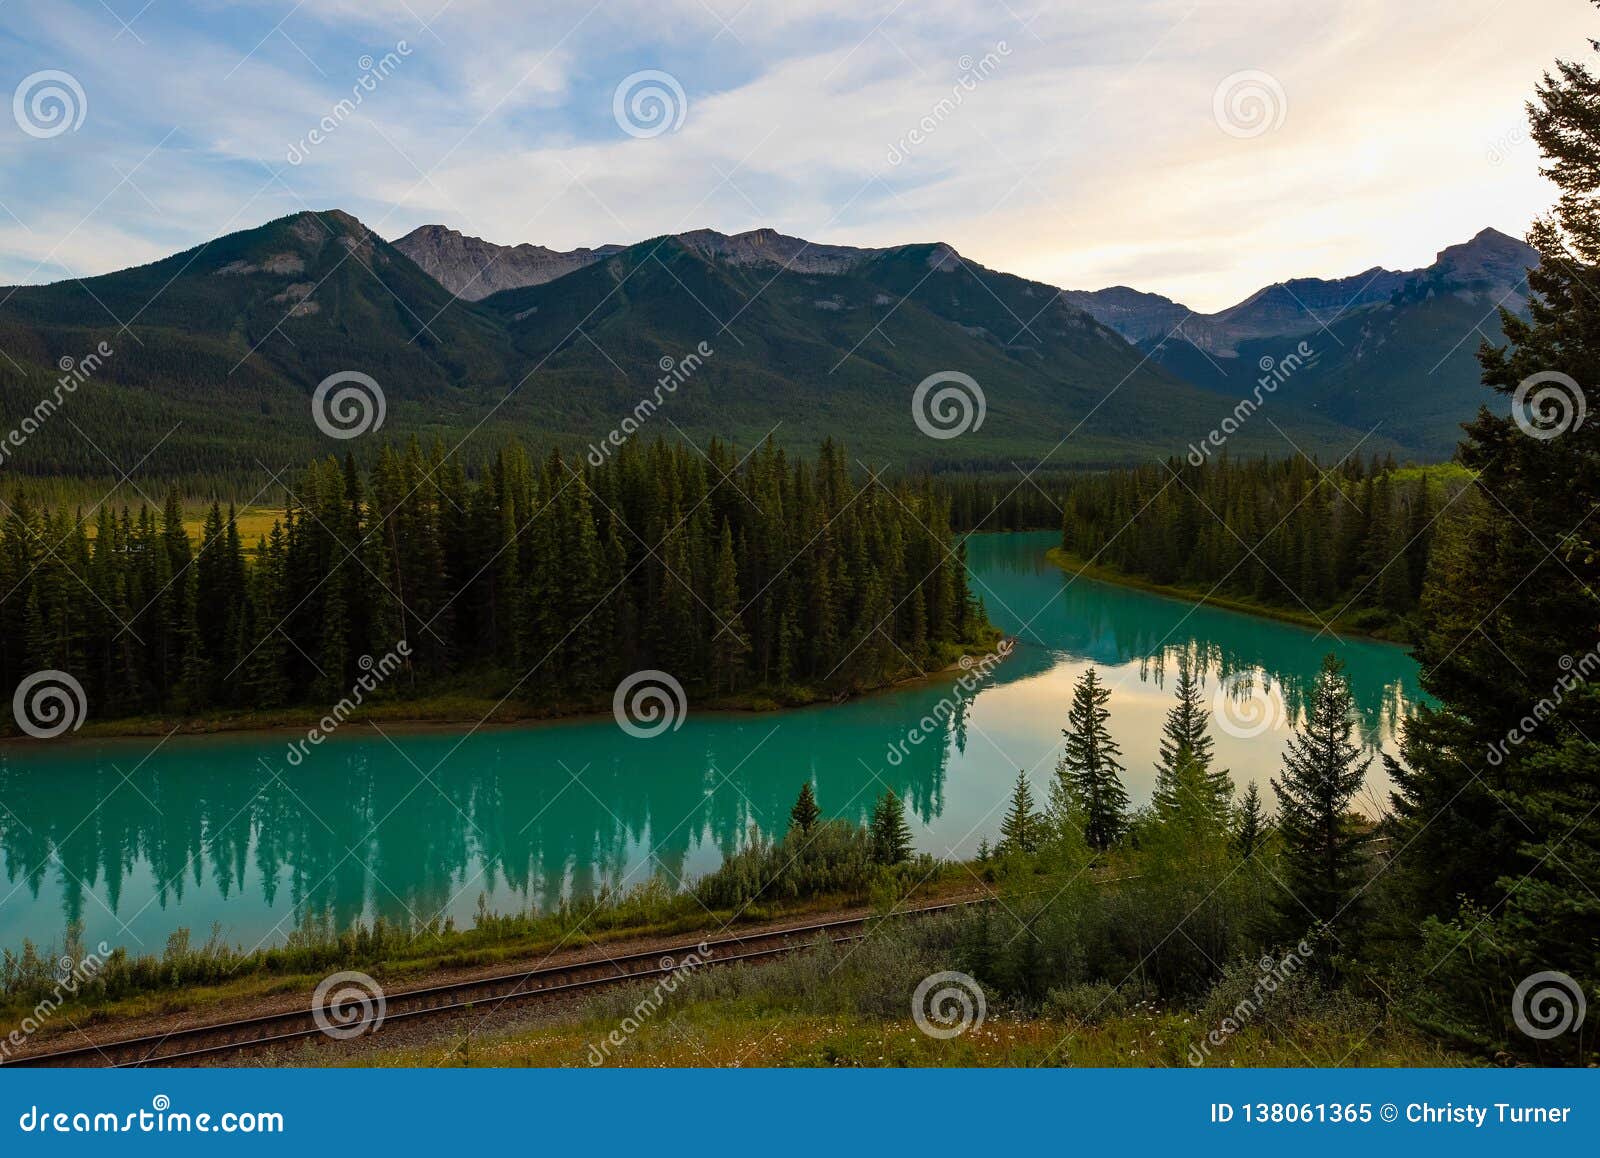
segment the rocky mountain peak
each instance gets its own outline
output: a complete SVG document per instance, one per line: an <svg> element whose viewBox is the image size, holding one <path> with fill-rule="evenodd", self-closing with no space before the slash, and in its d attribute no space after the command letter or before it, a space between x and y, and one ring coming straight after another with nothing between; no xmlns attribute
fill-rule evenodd
<svg viewBox="0 0 1600 1158"><path fill-rule="evenodd" d="M834 274L847 272L882 250L814 243L780 233L770 228L758 229L730 236L708 228L676 235L678 240L692 249L730 264L743 266L764 265L784 267L794 272L810 274Z"/></svg>
<svg viewBox="0 0 1600 1158"><path fill-rule="evenodd" d="M1522 241L1492 228L1485 228L1469 240L1440 250L1432 267L1448 280L1465 283L1487 282L1496 287L1513 288L1520 284L1527 269L1538 262L1537 253Z"/></svg>
<svg viewBox="0 0 1600 1158"><path fill-rule="evenodd" d="M624 247L616 245L560 251L525 243L514 246L503 246L436 224L429 223L395 240L394 246L458 298L475 301L502 290L542 284L603 259Z"/></svg>

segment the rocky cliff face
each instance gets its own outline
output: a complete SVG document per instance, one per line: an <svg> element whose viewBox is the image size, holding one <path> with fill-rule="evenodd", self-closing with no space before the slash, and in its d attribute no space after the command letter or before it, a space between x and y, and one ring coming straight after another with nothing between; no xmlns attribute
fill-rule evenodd
<svg viewBox="0 0 1600 1158"><path fill-rule="evenodd" d="M392 243L450 291L465 300L479 300L502 290L540 285L619 252L624 246L612 245L562 252L531 244L502 246L438 225L426 225ZM764 228L730 236L707 228L675 235L676 239L697 252L735 266L783 268L802 274L841 274L856 269L864 261L887 250L812 243Z"/></svg>
<svg viewBox="0 0 1600 1158"><path fill-rule="evenodd" d="M564 252L530 244L502 246L438 225L425 225L394 241L393 245L449 291L462 299L477 301L501 290L543 284L619 251L624 247L611 244L594 249L582 248Z"/></svg>
<svg viewBox="0 0 1600 1158"><path fill-rule="evenodd" d="M1073 306L1083 310L1115 330L1130 342L1137 344L1147 339L1161 339L1192 314L1186 307L1161 295L1141 291L1125 286L1116 286L1096 291L1061 291L1061 298Z"/></svg>
<svg viewBox="0 0 1600 1158"><path fill-rule="evenodd" d="M707 229L680 234L676 238L691 248L734 265L784 267L792 272L810 274L835 274L849 272L870 257L885 251L812 243L765 228L731 236Z"/></svg>

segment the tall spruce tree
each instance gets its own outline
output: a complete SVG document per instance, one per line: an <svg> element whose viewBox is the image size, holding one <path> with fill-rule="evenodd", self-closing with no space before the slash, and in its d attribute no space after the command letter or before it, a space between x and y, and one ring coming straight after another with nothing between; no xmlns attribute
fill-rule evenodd
<svg viewBox="0 0 1600 1158"><path fill-rule="evenodd" d="M1112 739L1107 725L1109 710L1104 706L1110 697L1110 690L1099 683L1096 669L1091 666L1076 683L1068 715L1062 764L1084 809L1086 839L1096 850L1105 851L1115 844L1127 827L1128 796L1119 777L1124 767L1117 761L1121 747Z"/></svg>
<svg viewBox="0 0 1600 1158"><path fill-rule="evenodd" d="M1560 61L1542 77L1529 110L1531 133L1560 196L1551 215L1536 222L1527 237L1541 261L1528 275L1528 317L1500 312L1508 346L1480 348L1485 382L1503 397L1470 424L1459 457L1474 473L1467 520L1436 547L1423 594L1418 652L1425 690L1435 699L1407 726L1401 762L1391 762L1398 843L1408 851L1397 867L1417 915L1435 914L1419 965L1464 1032L1544 1056L1595 1059L1597 1038L1573 1034L1537 1044L1508 1020L1517 981L1537 971L1559 969L1592 994L1600 984L1600 955L1593 930L1600 927L1600 763L1593 744L1600 735L1600 693L1583 663L1593 651L1600 610L1600 545L1591 516L1600 502L1600 302L1593 289L1600 280L1600 76L1589 63Z"/></svg>
<svg viewBox="0 0 1600 1158"><path fill-rule="evenodd" d="M1281 776L1271 781L1279 800L1279 825L1285 856L1284 886L1288 894L1279 899L1284 934L1295 940L1314 922L1345 927L1353 923L1352 907L1365 879L1360 848L1361 834L1349 813L1350 804L1372 761L1353 740L1355 707L1341 660L1330 653L1324 660L1312 690L1306 723L1288 740Z"/></svg>
<svg viewBox="0 0 1600 1158"><path fill-rule="evenodd" d="M745 657L750 648L741 617L741 600L736 560L730 524L725 518L722 526L712 591L712 604L714 609L715 629L712 645L712 678L719 690L735 691L740 686L745 664Z"/></svg>
<svg viewBox="0 0 1600 1158"><path fill-rule="evenodd" d="M1047 819L1056 836L1079 841L1083 840L1085 819L1084 809L1072 774L1064 756L1058 760L1051 781L1046 806Z"/></svg>
<svg viewBox="0 0 1600 1158"><path fill-rule="evenodd" d="M1212 769L1213 741L1208 731L1209 712L1189 655L1185 652L1179 655L1177 677L1174 688L1177 697L1164 722L1152 802L1158 816L1172 815L1179 807L1178 793L1187 789L1178 773L1192 762L1198 772L1197 782L1187 790L1198 790L1204 805L1212 811L1220 823L1226 823L1231 814L1233 789L1230 773L1225 769Z"/></svg>

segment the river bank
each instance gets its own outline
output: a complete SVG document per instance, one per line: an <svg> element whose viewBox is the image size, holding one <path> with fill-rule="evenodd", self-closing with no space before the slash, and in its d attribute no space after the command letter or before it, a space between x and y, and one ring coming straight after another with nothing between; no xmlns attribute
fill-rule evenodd
<svg viewBox="0 0 1600 1158"><path fill-rule="evenodd" d="M599 719L613 714L611 692L587 700L548 705L534 705L492 692L464 688L417 697L364 703L344 715L338 726L376 724L405 734L445 729L520 726ZM327 734L331 706L324 704L273 709L212 712L194 716L158 715L86 721L77 731L52 741L53 745L85 740L187 736L300 733L319 728ZM982 641L950 650L939 668L921 673L898 672L883 683L832 692L810 686L796 685L691 699L691 711L759 714L846 701L938 681L968 670L962 661L980 658L994 651L1005 636L992 627ZM31 738L13 733L0 736L0 747L38 744Z"/></svg>
<svg viewBox="0 0 1600 1158"><path fill-rule="evenodd" d="M1411 643L1408 625L1389 616L1374 623L1374 613L1370 611L1357 614L1320 619L1313 614L1190 588L1155 583L1105 566L1092 563L1058 546L1045 551L1046 559L1066 573L1189 603L1200 604L1341 636L1350 635L1403 645Z"/></svg>

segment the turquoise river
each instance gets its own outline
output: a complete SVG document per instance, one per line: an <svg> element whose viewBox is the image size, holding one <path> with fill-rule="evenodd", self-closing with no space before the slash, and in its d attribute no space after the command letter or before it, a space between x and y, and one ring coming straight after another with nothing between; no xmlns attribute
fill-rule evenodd
<svg viewBox="0 0 1600 1158"><path fill-rule="evenodd" d="M1239 785L1256 779L1267 801L1286 737L1322 654L1336 649L1347 664L1369 748L1394 750L1397 725L1420 697L1415 663L1401 647L1327 634L1064 575L1043 558L1053 534L993 534L969 541L971 574L992 620L1020 640L1007 658L960 686L953 673L836 705L768 713L687 712L679 728L645 740L625 734L610 716L530 726L417 730L350 724L295 766L285 758L296 731L170 739L38 741L0 744L0 947L59 946L68 921L83 921L86 938L158 953L178 926L248 947L280 941L310 912L342 926L381 915L413 924L445 916L468 926L481 903L502 912L549 905L606 884L625 887L656 874L683 882L711 869L755 829L780 832L800 784L813 777L825 813L861 818L886 785L902 794L921 851L970 857L983 837L993 841L1017 770L1026 770L1042 795L1054 768L1072 682L1090 663L1098 666L1113 690L1111 720L1135 803L1149 799L1161 720L1169 702L1176 655L1186 649L1201 661L1209 700L1226 678L1229 694L1215 698L1217 753ZM1360 804L1374 814L1387 803L1381 762L1375 760Z"/></svg>

